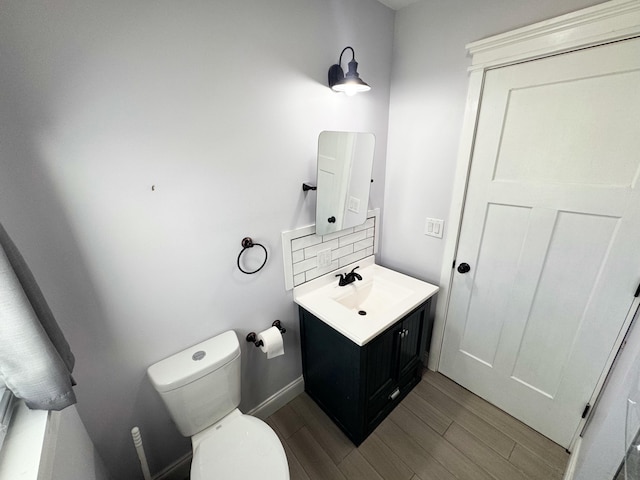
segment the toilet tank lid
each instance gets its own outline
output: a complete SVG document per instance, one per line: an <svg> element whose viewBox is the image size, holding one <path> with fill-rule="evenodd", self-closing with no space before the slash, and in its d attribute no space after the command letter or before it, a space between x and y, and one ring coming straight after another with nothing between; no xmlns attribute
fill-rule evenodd
<svg viewBox="0 0 640 480"><path fill-rule="evenodd" d="M240 354L240 346L235 332L231 330L186 349L152 365L147 369L147 373L152 383L158 392L167 392L183 386L196 380L228 363Z"/></svg>

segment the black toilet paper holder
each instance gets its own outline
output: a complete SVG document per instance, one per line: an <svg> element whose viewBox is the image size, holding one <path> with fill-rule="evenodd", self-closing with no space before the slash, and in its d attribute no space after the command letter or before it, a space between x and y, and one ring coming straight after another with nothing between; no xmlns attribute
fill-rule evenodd
<svg viewBox="0 0 640 480"><path fill-rule="evenodd" d="M256 347L260 347L264 345L262 341L263 340L258 340L257 335L255 332L250 332L246 337L246 341L249 342L253 342ZM281 334L285 334L286 330L281 324L281 320L275 320L272 324L272 326L278 328Z"/></svg>

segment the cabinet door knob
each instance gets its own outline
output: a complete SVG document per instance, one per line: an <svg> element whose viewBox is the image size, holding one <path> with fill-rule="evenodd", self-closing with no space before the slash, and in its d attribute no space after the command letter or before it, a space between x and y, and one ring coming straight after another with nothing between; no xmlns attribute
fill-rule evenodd
<svg viewBox="0 0 640 480"><path fill-rule="evenodd" d="M400 395L400 390L398 386L389 396L389 400L393 400L398 397L399 393Z"/></svg>

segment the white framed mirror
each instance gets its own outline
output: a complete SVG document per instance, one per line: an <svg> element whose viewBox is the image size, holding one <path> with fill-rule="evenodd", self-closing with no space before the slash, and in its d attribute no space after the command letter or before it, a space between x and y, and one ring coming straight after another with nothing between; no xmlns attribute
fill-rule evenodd
<svg viewBox="0 0 640 480"><path fill-rule="evenodd" d="M366 222L376 137L371 133L324 131L319 134L318 146L317 171L316 234L323 235L359 225Z"/></svg>

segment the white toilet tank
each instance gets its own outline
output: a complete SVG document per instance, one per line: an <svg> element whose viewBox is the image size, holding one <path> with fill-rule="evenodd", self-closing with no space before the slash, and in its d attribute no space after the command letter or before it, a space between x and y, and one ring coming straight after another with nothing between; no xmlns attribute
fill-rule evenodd
<svg viewBox="0 0 640 480"><path fill-rule="evenodd" d="M165 359L149 367L147 371L149 378L165 403L170 414L182 435L189 437L205 429L227 415L239 405L241 396L241 360L239 343L235 331L228 331Z"/></svg>

